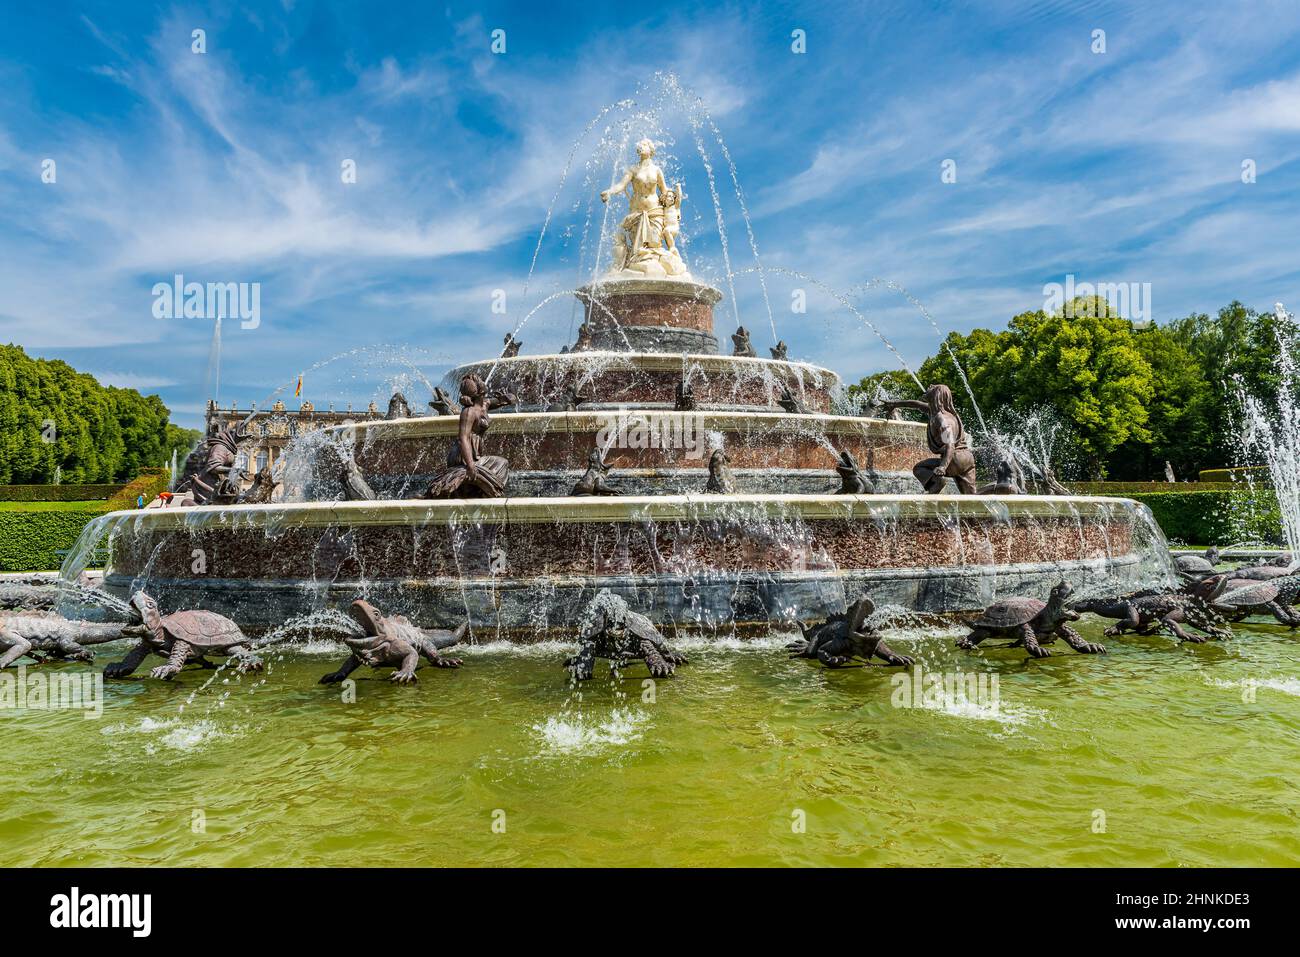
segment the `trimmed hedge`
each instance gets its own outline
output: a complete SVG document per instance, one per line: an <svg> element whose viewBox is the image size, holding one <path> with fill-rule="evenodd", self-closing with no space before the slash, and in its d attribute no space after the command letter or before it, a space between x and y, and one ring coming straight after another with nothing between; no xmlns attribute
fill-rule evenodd
<svg viewBox="0 0 1300 957"><path fill-rule="evenodd" d="M15 512L47 510L52 511L78 511L98 514L105 511L105 503L100 501L89 501L53 502L8 502L0 501L0 511L11 511Z"/></svg>
<svg viewBox="0 0 1300 957"><path fill-rule="evenodd" d="M44 509L40 510L0 510L0 571L34 571L58 569L62 563L62 556L57 551L71 549L87 524L101 514L101 510L71 509Z"/></svg>
<svg viewBox="0 0 1300 957"><path fill-rule="evenodd" d="M122 482L112 484L70 484L48 485L0 485L0 501L15 502L56 502L106 500L123 487Z"/></svg>
<svg viewBox="0 0 1300 957"><path fill-rule="evenodd" d="M1275 496L1270 491L1260 490L1255 497L1239 490L1179 491L1152 493L1136 493L1124 496L1148 506L1168 539L1199 545L1230 542L1248 539L1272 542L1281 541L1281 517Z"/></svg>
<svg viewBox="0 0 1300 957"><path fill-rule="evenodd" d="M161 468L143 469L135 479L123 486L107 500L105 511L123 510L137 508L138 497L142 494L146 504L151 501L160 493L167 490L170 478L169 470Z"/></svg>
<svg viewBox="0 0 1300 957"><path fill-rule="evenodd" d="M1199 474L1200 482L1241 482L1249 480L1265 484L1271 484L1271 476L1268 467L1246 467L1202 470Z"/></svg>
<svg viewBox="0 0 1300 957"><path fill-rule="evenodd" d="M124 485L107 486L114 492L101 503L74 499L60 502L34 501L0 510L0 571L40 571L60 568L62 557L58 552L71 549L88 523L104 512L135 509L140 494L147 503L167 488L169 477L168 469L143 469L136 479ZM31 486L46 489L68 488L73 486Z"/></svg>
<svg viewBox="0 0 1300 957"><path fill-rule="evenodd" d="M1068 482L1063 484L1071 493L1082 495L1118 495L1127 497L1141 493L1173 493L1232 490L1237 487L1231 482L1203 482L1196 483L1140 482Z"/></svg>

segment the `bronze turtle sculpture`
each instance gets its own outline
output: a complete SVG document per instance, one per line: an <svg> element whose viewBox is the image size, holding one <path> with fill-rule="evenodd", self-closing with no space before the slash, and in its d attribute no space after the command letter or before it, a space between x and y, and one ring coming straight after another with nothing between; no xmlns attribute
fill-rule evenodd
<svg viewBox="0 0 1300 957"><path fill-rule="evenodd" d="M1198 579L1214 574L1221 554L1217 546L1211 546L1201 555L1180 555L1175 557L1174 564L1178 573L1185 578Z"/></svg>
<svg viewBox="0 0 1300 957"><path fill-rule="evenodd" d="M1240 621L1251 615L1270 615L1282 624L1293 629L1300 627L1300 613L1281 598L1282 588L1277 580L1246 579L1238 577L1236 572L1209 578L1193 586L1193 592L1209 603L1214 610L1233 621Z"/></svg>
<svg viewBox="0 0 1300 957"><path fill-rule="evenodd" d="M366 600L356 599L349 608L349 614L365 633L361 636L345 636L343 640L351 652L349 658L335 671L323 676L318 683L327 684L341 682L363 664L372 668L389 666L396 669L389 679L395 683L406 684L417 682L416 672L421 656L438 668L459 668L462 663L459 659L444 657L438 651L460 643L469 632L468 620L453 632L435 632L419 628L404 616L385 616Z"/></svg>
<svg viewBox="0 0 1300 957"><path fill-rule="evenodd" d="M179 673L185 664L192 662L211 667L205 656L211 654L227 654L237 659L236 668L239 673L262 670L263 664L252 652L247 638L232 620L216 613L204 610L185 610L162 616L156 600L142 590L132 595L131 604L140 622L124 629L124 634L140 635L143 639L120 661L106 665L103 673L106 678L120 678L130 676L151 653L167 658L167 663L151 670L150 677L169 680Z"/></svg>
<svg viewBox="0 0 1300 957"><path fill-rule="evenodd" d="M804 638L786 645L791 659L802 658L819 660L827 667L838 668L848 664L855 657L869 662L873 656L881 658L886 664L906 667L915 663L913 658L895 653L883 640L869 621L876 608L871 599L865 596L850 606L846 612L833 614L825 622L809 627L799 622Z"/></svg>
<svg viewBox="0 0 1300 957"><path fill-rule="evenodd" d="M1272 560L1257 564L1239 567L1231 572L1232 578L1260 581L1274 580L1287 577L1293 573L1287 561Z"/></svg>
<svg viewBox="0 0 1300 957"><path fill-rule="evenodd" d="M1066 603L1074 588L1065 580L1054 586L1048 602L1028 597L1011 597L989 606L972 624L971 633L956 642L958 648L971 649L988 638L1012 638L1012 647L1024 646L1029 655L1040 658L1050 656L1050 651L1042 646L1063 638L1075 651L1086 654L1105 653L1104 646L1086 641L1065 622L1080 619L1080 614L1066 607Z"/></svg>

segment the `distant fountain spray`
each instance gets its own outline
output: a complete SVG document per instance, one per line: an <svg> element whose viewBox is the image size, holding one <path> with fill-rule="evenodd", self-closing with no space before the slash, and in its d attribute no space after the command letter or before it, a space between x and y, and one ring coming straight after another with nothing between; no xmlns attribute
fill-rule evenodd
<svg viewBox="0 0 1300 957"><path fill-rule="evenodd" d="M1249 394L1238 381L1237 387L1242 404L1243 424L1243 447L1247 455L1260 458L1268 468L1280 511L1284 540L1294 559L1300 559L1300 369L1295 358L1300 354L1300 329L1280 302L1275 307L1277 322L1275 330L1278 346L1275 368L1279 387L1273 403L1262 397Z"/></svg>

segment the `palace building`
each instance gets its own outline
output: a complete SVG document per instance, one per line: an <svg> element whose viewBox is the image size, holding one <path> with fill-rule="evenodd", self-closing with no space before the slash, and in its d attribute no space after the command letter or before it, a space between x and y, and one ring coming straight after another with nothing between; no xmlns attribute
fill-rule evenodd
<svg viewBox="0 0 1300 957"><path fill-rule="evenodd" d="M354 411L350 404L345 411L335 411L332 402L327 410L317 410L310 401L303 401L297 410L288 409L282 400L277 400L268 410L258 410L256 405L242 409L233 403L228 407L220 407L212 400L208 400L205 417L205 433L209 435L222 428L233 428L253 416L243 428L248 438L239 444L239 455L235 463L243 472L241 487L248 487L254 475L269 465L276 471L285 449L293 438L330 426L381 418L382 414L372 401L364 412Z"/></svg>

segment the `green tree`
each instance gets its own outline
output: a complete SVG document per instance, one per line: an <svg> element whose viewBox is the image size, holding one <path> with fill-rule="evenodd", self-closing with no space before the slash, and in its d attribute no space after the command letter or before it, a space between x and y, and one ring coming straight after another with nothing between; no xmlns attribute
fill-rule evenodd
<svg viewBox="0 0 1300 957"><path fill-rule="evenodd" d="M1015 375L1017 390L1025 408L1042 402L1055 404L1072 428L1079 452L1091 478L1097 481L1106 477L1106 462L1112 452L1129 440L1149 441L1147 406L1154 394L1153 371L1138 349L1131 322L1111 314L1104 299L1094 299L1089 309L1087 300L1076 300L1072 310L1068 303L1064 315L1048 315L1043 312L1024 313L1011 320L1011 333L1022 351Z"/></svg>
<svg viewBox="0 0 1300 957"><path fill-rule="evenodd" d="M864 377L858 383L849 385L847 392L852 396L862 395L867 401L873 401L881 395L896 399L917 398L921 395L921 390L911 375L904 370L888 370Z"/></svg>
<svg viewBox="0 0 1300 957"><path fill-rule="evenodd" d="M120 481L134 477L141 467L165 465L175 447L191 444L198 434L170 425L168 411L157 395L143 396L135 390L101 386L93 376L78 372L63 361L30 358L20 346L0 344L0 484L52 483L57 471L65 482L90 483Z"/></svg>
<svg viewBox="0 0 1300 957"><path fill-rule="evenodd" d="M1278 387L1275 358L1277 348L1276 317L1270 312L1261 314L1235 300L1219 310L1216 316L1194 314L1169 324L1169 333L1198 363L1208 387L1207 458L1200 464L1201 468L1231 465L1237 460L1238 448L1235 424L1240 408L1240 394L1274 395Z"/></svg>
<svg viewBox="0 0 1300 957"><path fill-rule="evenodd" d="M976 425L981 415L1005 408L1027 413L1043 405L1055 406L1063 418L1075 447L1068 456L1084 463L1091 478L1105 478L1109 456L1126 443L1150 443L1147 406L1155 393L1153 369L1141 353L1132 323L1113 314L1103 298L1077 299L1057 314L1026 312L1013 318L1004 332L977 329L968 334L950 333L939 352L921 365L920 376L925 383L948 383L962 412ZM972 393L979 412L971 404Z"/></svg>
<svg viewBox="0 0 1300 957"><path fill-rule="evenodd" d="M1019 406L1016 402L1016 371L1023 355L1011 331L995 333L982 329L976 329L967 335L950 332L938 353L921 364L919 374L925 384L946 383L953 390L954 400L966 418L977 422L983 413L1009 404Z"/></svg>
<svg viewBox="0 0 1300 957"><path fill-rule="evenodd" d="M1179 478L1192 478L1216 456L1215 447L1221 428L1213 390L1198 359L1168 327L1153 326L1135 333L1135 344L1152 371L1153 394L1148 404L1147 441L1131 439L1122 444L1111 457L1108 473L1111 478L1122 481L1144 481L1163 476L1165 462L1170 462Z"/></svg>

